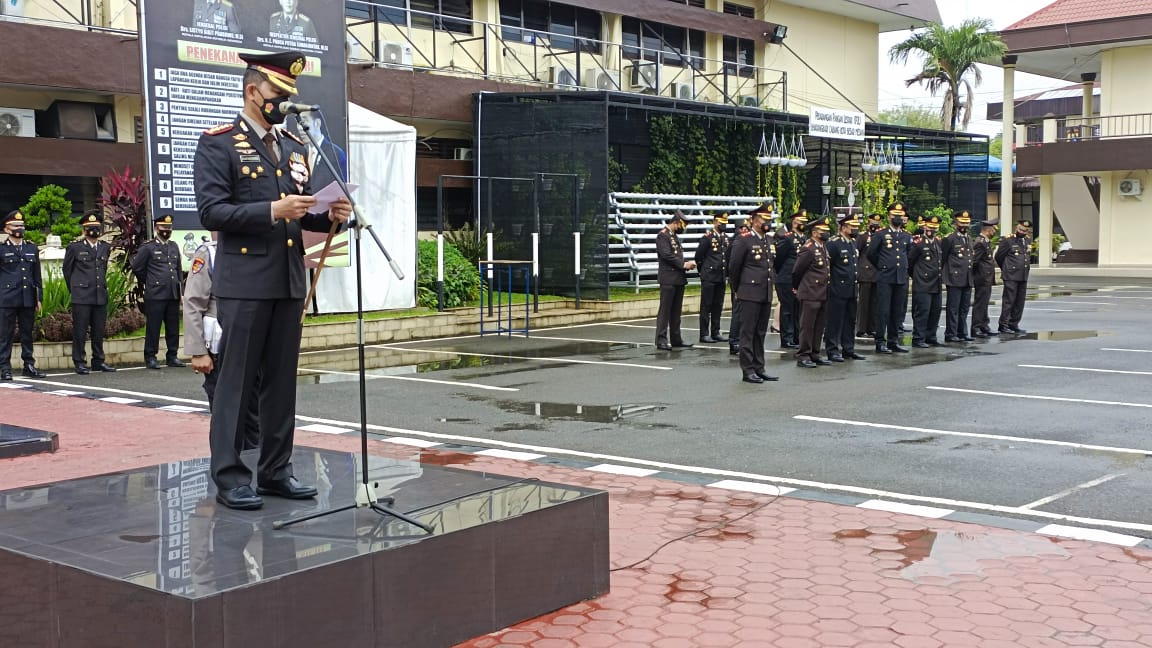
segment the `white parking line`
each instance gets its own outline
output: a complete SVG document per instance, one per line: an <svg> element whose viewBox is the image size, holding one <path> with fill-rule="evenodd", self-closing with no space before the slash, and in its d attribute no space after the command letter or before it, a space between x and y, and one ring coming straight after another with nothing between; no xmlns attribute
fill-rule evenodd
<svg viewBox="0 0 1152 648"><path fill-rule="evenodd" d="M367 379L388 379L436 384L472 388L485 390L514 392L521 391L517 388L513 388L494 386L476 383L431 379L400 375L378 374L366 374ZM341 375L358 377L359 373L355 372L315 369L306 369L302 368L297 371L330 375Z"/></svg>
<svg viewBox="0 0 1152 648"><path fill-rule="evenodd" d="M566 358L537 357L497 354L474 353L468 352L431 349L423 349L396 347L392 345L380 344L372 346L378 348L420 353L508 359L535 362L549 362L571 364L582 364L625 367L652 370L671 371L673 367L668 367L631 363L585 360Z"/></svg>
<svg viewBox="0 0 1152 648"><path fill-rule="evenodd" d="M1036 530L1040 534L1082 540L1108 543L1129 547L1133 547L1143 542L1144 538L1094 529L1088 529L1055 524L1051 524Z"/></svg>
<svg viewBox="0 0 1152 648"><path fill-rule="evenodd" d="M1038 300L1046 304L1082 305L1097 305L1116 306L1120 304L1113 302L1076 301L1064 301L1048 299Z"/></svg>
<svg viewBox="0 0 1152 648"><path fill-rule="evenodd" d="M952 514L955 510L935 507L922 506L884 500L874 499L862 503L856 506L862 508L938 519L946 516Z"/></svg>
<svg viewBox="0 0 1152 648"><path fill-rule="evenodd" d="M658 470L652 469L647 469L606 463L593 466L587 468L587 470L624 476L647 477L659 472Z"/></svg>
<svg viewBox="0 0 1152 648"><path fill-rule="evenodd" d="M636 347L654 347L655 343L596 339L547 336L537 335L530 339L584 342L623 345L628 345ZM717 351L729 351L726 344L714 346L703 344L695 344L694 349Z"/></svg>
<svg viewBox="0 0 1152 648"><path fill-rule="evenodd" d="M793 419L840 425L914 432L924 434L954 436L1034 444L1076 448L1077 449L1152 456L1152 450L1146 450L1086 444L1055 440L982 433L963 432L917 427L829 418L798 415Z"/></svg>
<svg viewBox="0 0 1152 648"><path fill-rule="evenodd" d="M1116 348L1102 348L1101 351L1120 352L1149 353L1152 353L1152 350L1140 349Z"/></svg>
<svg viewBox="0 0 1152 648"><path fill-rule="evenodd" d="M1018 367L1025 368L1033 368L1073 371L1118 374L1135 375L1152 375L1152 372L1146 371L1121 370L1061 366L1024 364L1019 364Z"/></svg>
<svg viewBox="0 0 1152 648"><path fill-rule="evenodd" d="M1048 504L1078 492L1095 486L1100 485L1126 474L1122 472L1103 476L1103 477L1080 484L1052 495L1021 506L1021 508L1028 509L1034 509Z"/></svg>
<svg viewBox="0 0 1152 648"><path fill-rule="evenodd" d="M1043 400L1065 402L1144 408L1152 408L1152 404L1099 400L1033 395L1013 394L982 390L976 390L935 386L927 386L926 389L940 391L945 391L1011 398Z"/></svg>

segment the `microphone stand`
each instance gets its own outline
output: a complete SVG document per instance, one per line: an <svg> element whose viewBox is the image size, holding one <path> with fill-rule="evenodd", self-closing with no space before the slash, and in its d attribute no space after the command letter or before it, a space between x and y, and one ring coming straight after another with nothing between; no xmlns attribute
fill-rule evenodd
<svg viewBox="0 0 1152 648"><path fill-rule="evenodd" d="M378 498L376 491L378 484L369 480L366 378L361 241L361 230L367 230L399 279L403 280L404 274L364 218L362 213L344 182L343 177L317 142L305 120L297 118L299 125L353 207L354 217L349 223L355 238L355 262L356 272L359 399L361 454L361 481L357 488L354 502L344 506L273 523L273 528L278 530L298 523L357 508L368 508L383 516L392 516L432 534L433 528L391 508L395 502L393 497Z"/></svg>

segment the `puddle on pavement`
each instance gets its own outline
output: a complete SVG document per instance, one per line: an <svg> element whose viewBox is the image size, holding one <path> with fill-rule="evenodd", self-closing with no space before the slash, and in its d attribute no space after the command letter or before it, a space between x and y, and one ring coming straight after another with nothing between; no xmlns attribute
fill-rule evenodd
<svg viewBox="0 0 1152 648"><path fill-rule="evenodd" d="M984 570L996 565L985 561L993 561L1042 556L1067 556L1068 552L1059 543L1058 539L1036 535L962 533L949 530L938 531L927 529L901 531L894 533L878 533L866 528L840 530L834 533L835 538L843 542L860 539L865 539L876 546L871 553L874 557L899 561L895 569L902 577L913 580L931 577L956 580L960 575L982 575Z"/></svg>
<svg viewBox="0 0 1152 648"><path fill-rule="evenodd" d="M549 420L562 420L607 423L647 416L663 411L667 407L662 405L638 404L602 405L588 405L565 403L509 401L492 401L479 397L470 397L469 400L480 402L488 402L506 412L527 415ZM518 426L514 429L520 429L524 426Z"/></svg>
<svg viewBox="0 0 1152 648"><path fill-rule="evenodd" d="M909 439L902 439L889 442L891 444L924 444L934 442L938 440L938 436L928 436L924 437L921 437Z"/></svg>
<svg viewBox="0 0 1152 648"><path fill-rule="evenodd" d="M1106 332L1091 330L1045 330L1043 331L1031 331L1022 336L1016 336L1016 339L1026 339L1042 341L1062 341L1094 338L1109 334Z"/></svg>
<svg viewBox="0 0 1152 648"><path fill-rule="evenodd" d="M161 536L157 535L119 535L119 539L129 542L143 544L150 543L160 539Z"/></svg>
<svg viewBox="0 0 1152 648"><path fill-rule="evenodd" d="M419 460L420 464L441 466L456 465L465 465L476 461L479 457L475 455L465 453L426 451L421 451Z"/></svg>

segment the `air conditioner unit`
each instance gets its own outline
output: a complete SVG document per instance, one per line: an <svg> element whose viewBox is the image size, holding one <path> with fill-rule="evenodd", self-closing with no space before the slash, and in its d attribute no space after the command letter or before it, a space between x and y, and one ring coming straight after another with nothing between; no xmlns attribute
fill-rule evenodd
<svg viewBox="0 0 1152 648"><path fill-rule="evenodd" d="M671 95L677 99L688 100L695 100L696 97L694 87L692 83L673 83L671 86Z"/></svg>
<svg viewBox="0 0 1152 648"><path fill-rule="evenodd" d="M411 69L413 64L412 46L406 42L383 41L379 41L377 45L377 66Z"/></svg>
<svg viewBox="0 0 1152 648"><path fill-rule="evenodd" d="M36 124L35 111L31 109L9 108L0 108L0 136L36 137Z"/></svg>
<svg viewBox="0 0 1152 648"><path fill-rule="evenodd" d="M590 68L585 70L584 75L585 86L590 89L605 91L619 91L621 88L619 71L615 70L606 70L598 68Z"/></svg>
<svg viewBox="0 0 1152 648"><path fill-rule="evenodd" d="M631 65L630 85L631 89L646 93L655 91L657 82L656 78L657 74L656 65L652 63L638 63Z"/></svg>
<svg viewBox="0 0 1152 648"><path fill-rule="evenodd" d="M758 97L751 95L742 95L738 97L738 104L745 107L760 108L760 103Z"/></svg>
<svg viewBox="0 0 1152 648"><path fill-rule="evenodd" d="M14 20L19 21L24 17L25 11L25 0L0 0L0 16Z"/></svg>
<svg viewBox="0 0 1152 648"><path fill-rule="evenodd" d="M1136 179L1124 179L1119 182L1118 189L1119 196L1138 196L1142 194L1142 185L1140 180Z"/></svg>
<svg viewBox="0 0 1152 648"><path fill-rule="evenodd" d="M551 83L554 88L574 90L579 88L579 86L574 72L569 70L562 66L557 65L551 68Z"/></svg>
<svg viewBox="0 0 1152 648"><path fill-rule="evenodd" d="M455 148L453 159L459 161L472 161L474 158L473 148Z"/></svg>

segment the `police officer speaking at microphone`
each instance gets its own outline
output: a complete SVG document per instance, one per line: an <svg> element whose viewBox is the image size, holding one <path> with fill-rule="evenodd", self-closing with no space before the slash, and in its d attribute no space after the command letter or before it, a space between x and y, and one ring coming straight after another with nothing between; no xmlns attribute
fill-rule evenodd
<svg viewBox="0 0 1152 648"><path fill-rule="evenodd" d="M243 77L242 112L233 120L202 133L194 161L194 187L203 228L219 233L212 283L223 334L219 358L219 376L211 416L211 471L220 504L237 509L255 509L263 506L262 494L300 500L315 497L317 490L295 479L291 462L295 424L296 377L306 285L302 230L328 232L331 224L347 222L353 207L344 197L331 203L324 213L308 213L319 206L312 194L306 145L288 131L274 127L286 120L282 104L296 93L296 77L304 71L306 60L300 52L239 55L248 65ZM252 471L241 461L236 438L243 433L249 402L259 376L261 446L254 491Z"/></svg>
<svg viewBox="0 0 1152 648"><path fill-rule="evenodd" d="M171 240L173 220L169 214L154 218L155 237L141 246L132 260L131 265L138 282L144 287L144 306L146 321L144 353L147 369L160 369L157 359L161 324L165 329L166 363L169 367L185 367L184 363L178 360L182 266L179 246Z"/></svg>
<svg viewBox="0 0 1152 648"><path fill-rule="evenodd" d="M87 211L81 221L84 233L83 239L74 241L67 246L63 263L63 275L71 297L73 325L72 356L76 374L86 375L92 372L85 360L85 341L91 329L92 368L104 372L115 372L115 368L106 364L103 343L107 312L108 295L106 278L111 246L100 238L103 231L102 219L98 210Z"/></svg>
<svg viewBox="0 0 1152 648"><path fill-rule="evenodd" d="M25 224L23 215L18 209L7 214L3 223L3 229L9 239L0 246L0 381L12 381L10 358L15 325L19 327L23 368L22 375L38 379L46 376L34 366L34 330L36 313L40 310L43 294L43 286L37 245L24 241Z"/></svg>

